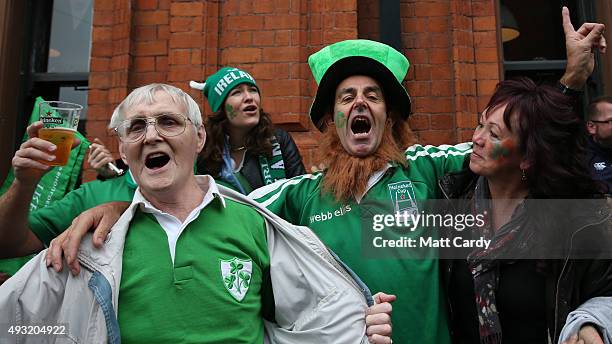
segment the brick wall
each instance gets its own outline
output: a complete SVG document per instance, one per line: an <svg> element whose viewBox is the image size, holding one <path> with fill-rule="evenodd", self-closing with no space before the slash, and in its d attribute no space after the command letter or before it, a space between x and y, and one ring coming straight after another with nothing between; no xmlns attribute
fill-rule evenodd
<svg viewBox="0 0 612 344"><path fill-rule="evenodd" d="M231 65L250 71L260 86L263 98L263 108L270 113L274 122L291 133L300 148L307 169L314 163L319 134L310 122L307 114L316 87L307 65L307 56L328 44L345 39L378 37L378 1L336 0L230 0L205 1L151 0L95 0L88 119L87 130L90 138L99 137L116 153L117 149L116 139L105 129L113 109L133 88L152 82L166 82L186 90L202 105L204 115L211 113L200 94L187 88L189 80L202 80L222 66ZM478 111L490 94L499 76L494 0L459 0L417 1L401 0L401 10L403 51L412 64L405 83L412 97L414 113L410 121L423 143L440 144L469 139ZM96 174L87 169L83 178L90 181Z"/></svg>

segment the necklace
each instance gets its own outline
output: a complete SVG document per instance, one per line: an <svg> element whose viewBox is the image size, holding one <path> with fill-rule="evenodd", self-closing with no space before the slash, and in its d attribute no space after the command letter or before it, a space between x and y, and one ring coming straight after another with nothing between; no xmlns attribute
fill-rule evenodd
<svg viewBox="0 0 612 344"><path fill-rule="evenodd" d="M246 146L242 146L238 147L235 147L237 148L231 147L231 151L236 152L238 152L246 149Z"/></svg>

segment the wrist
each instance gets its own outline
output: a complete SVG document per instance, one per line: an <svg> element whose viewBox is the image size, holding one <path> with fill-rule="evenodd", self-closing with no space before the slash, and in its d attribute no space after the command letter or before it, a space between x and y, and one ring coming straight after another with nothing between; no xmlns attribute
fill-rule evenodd
<svg viewBox="0 0 612 344"><path fill-rule="evenodd" d="M576 89L572 87L565 83L563 79L562 79L557 83L557 87L562 94L572 97L579 97L582 93L581 87L580 89Z"/></svg>
<svg viewBox="0 0 612 344"><path fill-rule="evenodd" d="M561 84L570 89L578 92L581 91L585 84L588 77L588 75L582 75L581 73L577 74L575 73L566 72L559 81Z"/></svg>

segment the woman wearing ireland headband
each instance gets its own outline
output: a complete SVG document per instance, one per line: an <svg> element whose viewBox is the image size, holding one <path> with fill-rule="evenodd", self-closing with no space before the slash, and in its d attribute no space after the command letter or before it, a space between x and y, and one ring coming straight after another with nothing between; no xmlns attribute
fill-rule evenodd
<svg viewBox="0 0 612 344"><path fill-rule="evenodd" d="M223 184L246 194L255 189L281 179L304 174L305 170L297 147L289 134L281 129L274 129L269 115L262 110L260 90L250 74L237 68L224 67L209 77L205 83L190 82L191 87L202 91L214 113L206 119L206 130L208 139L199 159L197 168L200 173L208 173Z"/></svg>

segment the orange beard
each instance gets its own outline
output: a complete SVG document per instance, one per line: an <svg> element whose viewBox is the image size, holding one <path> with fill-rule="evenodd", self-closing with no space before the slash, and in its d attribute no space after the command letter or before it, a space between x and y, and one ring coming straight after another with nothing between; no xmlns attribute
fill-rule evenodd
<svg viewBox="0 0 612 344"><path fill-rule="evenodd" d="M322 192L333 194L337 202L344 202L358 195L363 195L366 189L369 177L375 172L381 170L390 162L395 162L404 166L406 165L406 159L402 151L394 139L391 121L387 120L381 142L376 152L365 157L359 157L351 155L345 151L340 141L333 123L329 124L326 131L322 134L322 142L319 148L320 152L319 156L323 157L321 162L327 169L323 178L323 185Z"/></svg>

